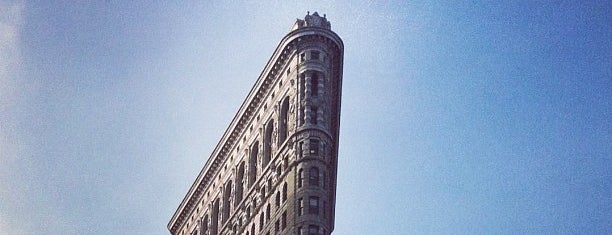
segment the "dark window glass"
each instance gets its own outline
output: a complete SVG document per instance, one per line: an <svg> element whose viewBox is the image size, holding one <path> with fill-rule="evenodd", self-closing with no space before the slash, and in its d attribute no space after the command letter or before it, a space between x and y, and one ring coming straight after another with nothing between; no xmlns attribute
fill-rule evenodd
<svg viewBox="0 0 612 235"><path fill-rule="evenodd" d="M310 154L313 155L318 155L319 153L319 148L320 144L319 140L313 139L311 139L309 144Z"/></svg>
<svg viewBox="0 0 612 235"><path fill-rule="evenodd" d="M319 60L320 56L320 52L316 51L311 51L311 59L314 60Z"/></svg>
<svg viewBox="0 0 612 235"><path fill-rule="evenodd" d="M319 186L319 170L317 167L313 167L310 169L309 176L309 185L314 186Z"/></svg>
<svg viewBox="0 0 612 235"><path fill-rule="evenodd" d="M309 235L318 235L319 227L315 225L309 225L308 234Z"/></svg>
<svg viewBox="0 0 612 235"><path fill-rule="evenodd" d="M319 198L317 197L310 197L309 200L309 214L318 214L319 212Z"/></svg>

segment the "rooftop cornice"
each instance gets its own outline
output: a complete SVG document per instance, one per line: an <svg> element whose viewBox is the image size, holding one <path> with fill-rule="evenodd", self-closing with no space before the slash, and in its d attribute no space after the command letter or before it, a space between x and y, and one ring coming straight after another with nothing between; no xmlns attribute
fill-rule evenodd
<svg viewBox="0 0 612 235"><path fill-rule="evenodd" d="M306 26L294 30L288 33L279 43L274 52L261 73L226 130L186 195L168 223L168 229L174 234L184 223L188 214L194 209L197 204L201 194L210 184L210 180L217 174L218 168L225 160L228 154L232 150L241 134L243 133L253 117L254 113L261 104L262 99L278 75L280 70L288 57L287 55L295 48L294 42L302 37L310 35L319 35L327 37L335 43L341 53L343 53L343 43L339 36L328 28L320 27L312 27Z"/></svg>

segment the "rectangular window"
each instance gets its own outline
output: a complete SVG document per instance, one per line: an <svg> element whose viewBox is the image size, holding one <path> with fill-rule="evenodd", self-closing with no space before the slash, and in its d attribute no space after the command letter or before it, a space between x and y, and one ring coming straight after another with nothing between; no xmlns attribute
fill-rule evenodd
<svg viewBox="0 0 612 235"><path fill-rule="evenodd" d="M303 157L303 151L302 153L303 149L303 142L299 142L298 147L298 157L301 158Z"/></svg>
<svg viewBox="0 0 612 235"><path fill-rule="evenodd" d="M259 231L263 231L262 230L264 226L264 214L263 211L260 215Z"/></svg>
<svg viewBox="0 0 612 235"><path fill-rule="evenodd" d="M312 107L311 110L312 110L311 115L312 113L311 120L312 124L317 125L318 123L318 108L316 107Z"/></svg>
<svg viewBox="0 0 612 235"><path fill-rule="evenodd" d="M309 225L308 234L309 235L320 235L318 234L319 230L319 227L315 225Z"/></svg>
<svg viewBox="0 0 612 235"><path fill-rule="evenodd" d="M311 90L312 96L318 96L319 90L319 80L317 75L316 73L312 75L311 82Z"/></svg>
<svg viewBox="0 0 612 235"><path fill-rule="evenodd" d="M300 198L298 200L298 216L301 216L303 212L303 200L304 199Z"/></svg>
<svg viewBox="0 0 612 235"><path fill-rule="evenodd" d="M311 51L311 59L314 60L319 60L320 54L318 51Z"/></svg>
<svg viewBox="0 0 612 235"><path fill-rule="evenodd" d="M317 197L310 197L309 200L309 214L318 214L319 212L319 198Z"/></svg>
<svg viewBox="0 0 612 235"><path fill-rule="evenodd" d="M323 201L322 210L322 214L323 218L327 218L326 217L327 204L325 200Z"/></svg>
<svg viewBox="0 0 612 235"><path fill-rule="evenodd" d="M309 150L311 155L318 155L319 153L319 140L315 139L311 139L309 145Z"/></svg>
<svg viewBox="0 0 612 235"><path fill-rule="evenodd" d="M298 180L297 184L298 188L302 187L303 181L303 176L304 178L303 173L304 175L303 170L304 169L299 169L298 172Z"/></svg>

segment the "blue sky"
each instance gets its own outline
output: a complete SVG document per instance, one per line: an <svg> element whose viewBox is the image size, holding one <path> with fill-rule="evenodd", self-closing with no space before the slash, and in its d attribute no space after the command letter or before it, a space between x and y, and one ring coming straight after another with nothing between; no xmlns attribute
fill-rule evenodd
<svg viewBox="0 0 612 235"><path fill-rule="evenodd" d="M371 234L612 234L612 3L604 1L563 1L461 2L398 1L354 2L231 1L220 3L185 1L180 3L145 1L34 1L0 0L0 234L167 234L166 225L282 37L287 33L295 18L301 18L309 11L327 14L333 28L344 40L345 52L335 235Z"/></svg>

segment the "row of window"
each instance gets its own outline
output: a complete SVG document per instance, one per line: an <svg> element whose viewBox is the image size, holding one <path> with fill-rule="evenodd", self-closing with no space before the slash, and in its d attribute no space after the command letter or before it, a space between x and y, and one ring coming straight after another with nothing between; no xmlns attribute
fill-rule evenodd
<svg viewBox="0 0 612 235"><path fill-rule="evenodd" d="M307 92L311 97L316 97L320 95L320 91L322 91L318 88L323 85L324 85L323 80L323 74L317 71L306 71L308 72L301 73L300 76L300 95L301 99L305 99Z"/></svg>
<svg viewBox="0 0 612 235"><path fill-rule="evenodd" d="M327 59L325 55L321 56L321 52L317 50L309 50L311 51L302 52L300 55L300 62L304 62L308 60L321 60L326 61ZM307 60L307 55L309 56ZM325 54L324 52L323 54Z"/></svg>
<svg viewBox="0 0 612 235"><path fill-rule="evenodd" d="M309 186L319 186L326 187L326 175L324 170L322 173L322 175L320 175L319 168L317 167L311 167L308 172L308 180ZM304 170L299 168L298 172L298 176L297 187L300 188L303 186L304 178ZM321 184L320 183L320 178L324 178Z"/></svg>
<svg viewBox="0 0 612 235"><path fill-rule="evenodd" d="M320 155L324 157L326 145L324 141L321 141L317 139L309 139L307 145L305 146L309 149L307 149L307 154L309 154L309 156L315 156ZM304 142L299 142L297 146L298 157L303 157L304 153Z"/></svg>
<svg viewBox="0 0 612 235"><path fill-rule="evenodd" d="M320 204L321 200L318 196L311 196L309 197L308 198L308 208L307 213L313 215L320 215L324 218L328 217L327 216L327 202L323 200L322 205ZM304 199L302 198L298 198L298 210L297 212L298 216L305 214L304 207Z"/></svg>
<svg viewBox="0 0 612 235"><path fill-rule="evenodd" d="M249 173L248 178L249 178L248 185L250 187L255 183L257 179L258 165L258 160L261 160L261 162L260 168L263 169L269 165L272 155L272 147L274 127L275 127L274 119L270 119L265 126L264 130L263 147L263 155L261 159L259 155L259 148L260 144L257 140L251 147L250 154L248 163L249 165L248 169ZM277 147L280 147L285 141L288 135L288 130L287 126L289 122L289 117L288 113L289 105L289 97L285 97L281 104L281 111L278 118L278 132Z"/></svg>

